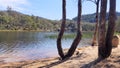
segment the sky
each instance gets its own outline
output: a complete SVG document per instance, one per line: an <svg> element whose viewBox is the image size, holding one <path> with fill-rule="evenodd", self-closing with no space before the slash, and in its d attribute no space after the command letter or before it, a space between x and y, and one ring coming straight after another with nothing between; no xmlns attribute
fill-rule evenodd
<svg viewBox="0 0 120 68"><path fill-rule="evenodd" d="M12 7L13 10L26 14L38 16L49 19L56 20L60 20L62 17L62 0L0 0L0 10L7 10L5 9L9 6ZM66 0L67 2L66 6L67 12L67 18L70 19L71 19L77 16L77 0ZM93 3L88 1L84 1L82 4L82 14L88 14L95 13L96 5ZM116 11L120 12L120 5L118 5L120 2L120 0L115 0L117 1L116 4ZM108 7L109 9L109 4ZM109 10L108 8L107 11Z"/></svg>

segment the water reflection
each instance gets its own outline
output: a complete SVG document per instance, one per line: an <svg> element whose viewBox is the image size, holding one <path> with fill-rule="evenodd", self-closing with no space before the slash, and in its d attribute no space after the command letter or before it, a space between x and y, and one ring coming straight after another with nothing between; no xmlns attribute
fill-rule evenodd
<svg viewBox="0 0 120 68"><path fill-rule="evenodd" d="M46 38L46 36L52 34L56 34L54 33L38 32L0 32L0 58L3 57L4 57L4 61L8 62L15 61L21 61L31 59L35 60L33 59L36 59L50 57L57 56L57 50L56 43L56 39ZM74 39L64 39L63 38L62 43L63 48L69 48L73 40ZM83 43L79 43L82 45L84 44L85 45L89 43L85 43L85 42Z"/></svg>

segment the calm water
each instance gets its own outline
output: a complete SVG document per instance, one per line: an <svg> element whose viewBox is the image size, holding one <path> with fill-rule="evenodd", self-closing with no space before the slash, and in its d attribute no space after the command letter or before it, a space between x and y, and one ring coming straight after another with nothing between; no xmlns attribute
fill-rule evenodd
<svg viewBox="0 0 120 68"><path fill-rule="evenodd" d="M52 34L56 34L55 33L41 32L0 32L0 61L10 62L17 61L22 61L31 59L32 60L43 58L51 57L55 56L59 56L57 54L56 39L52 38L45 37ZM68 39L64 39L62 40L62 44L63 48L69 48L73 40L72 38L70 39L69 37ZM82 40L79 45L80 48L83 45L89 45L89 42L87 42L91 40L89 39L82 39Z"/></svg>

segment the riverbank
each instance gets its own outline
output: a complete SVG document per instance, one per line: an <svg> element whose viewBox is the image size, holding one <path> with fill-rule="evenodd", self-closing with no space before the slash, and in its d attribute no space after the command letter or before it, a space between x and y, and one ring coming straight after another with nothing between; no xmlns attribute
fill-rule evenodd
<svg viewBox="0 0 120 68"><path fill-rule="evenodd" d="M0 30L0 32L30 32L28 31L35 32L51 32L53 31L49 31L37 30Z"/></svg>
<svg viewBox="0 0 120 68"><path fill-rule="evenodd" d="M112 53L110 57L102 61L96 65L94 66L92 66L93 62L97 59L98 55L97 57L98 49L98 47L97 46L93 47L89 46L85 46L87 47L77 48L77 49L73 56L67 60L61 61L59 58L59 57L48 58L44 59L32 60L26 61L16 62L8 63L4 63L4 61L0 61L0 68L50 68L48 67L53 68L99 68L97 67L102 68L100 67L105 68L119 68L120 66L120 46L117 48L113 48L113 49ZM66 51L67 51L67 49L63 50Z"/></svg>

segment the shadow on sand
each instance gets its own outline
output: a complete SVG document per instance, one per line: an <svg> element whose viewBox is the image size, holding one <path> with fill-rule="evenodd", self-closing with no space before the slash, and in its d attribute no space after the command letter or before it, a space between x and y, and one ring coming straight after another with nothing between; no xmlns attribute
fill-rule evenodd
<svg viewBox="0 0 120 68"><path fill-rule="evenodd" d="M70 58L67 58L63 60L59 60L48 65L40 67L38 68L49 68L55 66L64 62L68 60Z"/></svg>
<svg viewBox="0 0 120 68"><path fill-rule="evenodd" d="M69 58L67 58L63 60L59 60L48 65L40 67L38 68L49 68L60 64L68 60L77 59L79 56L80 58L83 53L79 53L81 54L77 54L77 56Z"/></svg>
<svg viewBox="0 0 120 68"><path fill-rule="evenodd" d="M97 68L99 67L94 67L95 65L105 59L97 58L97 59L89 63L84 65L81 67L79 68Z"/></svg>

